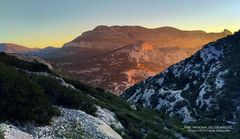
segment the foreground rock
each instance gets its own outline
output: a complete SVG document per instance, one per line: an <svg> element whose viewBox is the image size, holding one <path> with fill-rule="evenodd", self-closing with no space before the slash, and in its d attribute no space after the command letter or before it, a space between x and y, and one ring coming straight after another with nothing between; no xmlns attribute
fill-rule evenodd
<svg viewBox="0 0 240 139"><path fill-rule="evenodd" d="M61 116L60 117L56 117L52 119L51 125L42 127L27 126L21 127L16 127L11 125L3 124L0 125L0 131L4 132L4 137L7 139L29 139L36 138L45 139L66 138L83 138L104 139L122 139L122 137L117 133L107 124L98 118L91 116L80 110L76 110L63 108L58 108L61 112Z"/></svg>

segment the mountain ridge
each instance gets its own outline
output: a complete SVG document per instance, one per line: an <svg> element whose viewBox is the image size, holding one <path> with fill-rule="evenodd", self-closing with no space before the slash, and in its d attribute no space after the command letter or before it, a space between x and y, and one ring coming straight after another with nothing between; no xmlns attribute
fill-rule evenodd
<svg viewBox="0 0 240 139"><path fill-rule="evenodd" d="M194 47L197 48L204 44L208 42L208 34L214 38L219 38L232 34L230 31L226 30L222 31L224 32L216 33L207 33L203 31L188 31L182 30L172 27L147 28L139 26L106 26L102 25L95 27L93 30L82 33L83 34L62 46L65 47L87 47L99 49L107 48L110 49L116 49L128 44L134 43L135 42L141 40L148 42L159 47L169 45L168 47L170 47L169 42L171 37L175 37L177 41L176 42L180 43L178 39L185 39L189 37L192 37L192 35L203 35L197 37L202 37L202 39L207 39L205 40L198 40L201 42L195 41ZM188 45L194 45L191 43L189 44L179 44L174 47L189 48L190 46ZM196 36L194 39L197 40ZM162 38L158 38L156 37L161 37ZM205 35L207 36L202 36ZM165 39L160 39L163 38Z"/></svg>

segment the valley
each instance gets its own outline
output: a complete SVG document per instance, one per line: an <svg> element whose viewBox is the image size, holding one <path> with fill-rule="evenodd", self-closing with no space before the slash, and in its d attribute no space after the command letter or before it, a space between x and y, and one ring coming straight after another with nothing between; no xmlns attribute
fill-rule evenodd
<svg viewBox="0 0 240 139"><path fill-rule="evenodd" d="M83 33L80 36L65 44L60 48L48 47L40 50L36 50L29 52L23 52L23 53L41 57L55 64L55 69L61 75L81 81L91 85L105 89L119 96L125 89L162 71L174 64L189 57L202 47L205 44L231 34L231 32L227 30L217 33L207 33L203 31L195 30L197 31L187 31L181 30L171 27L163 27L152 29L150 29L138 26L98 26L92 30Z"/></svg>

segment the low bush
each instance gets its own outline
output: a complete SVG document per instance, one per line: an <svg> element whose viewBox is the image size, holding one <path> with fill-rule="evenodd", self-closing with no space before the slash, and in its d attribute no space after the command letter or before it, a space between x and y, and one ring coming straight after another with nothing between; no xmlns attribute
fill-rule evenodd
<svg viewBox="0 0 240 139"><path fill-rule="evenodd" d="M0 119L1 121L5 121L7 120L13 122L32 122L38 124L45 124L49 123L52 117L59 114L58 110L53 106L51 104L48 100L44 93L44 91L40 86L33 82L28 78L15 70L15 69L8 66L0 62L0 68L1 66L0 73Z"/></svg>

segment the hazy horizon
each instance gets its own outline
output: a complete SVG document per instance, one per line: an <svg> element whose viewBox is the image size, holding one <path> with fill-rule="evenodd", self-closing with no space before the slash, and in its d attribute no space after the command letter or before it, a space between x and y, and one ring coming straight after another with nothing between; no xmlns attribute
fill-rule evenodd
<svg viewBox="0 0 240 139"><path fill-rule="evenodd" d="M105 25L109 26L118 25L142 26L148 28L156 28L165 26L169 26L184 30L202 30L208 32L222 32L225 28L233 32L234 32L240 29L240 20L238 17L240 14L240 8L239 10L240 1L234 0L227 1L221 0L206 1L208 0L198 1L185 0L179 1L175 0L171 1L163 0L149 2L149 0L134 0L130 1L124 0L122 1L96 0L89 1L85 0L71 0L67 1L61 0L53 0L49 1L45 0L39 1L24 0L20 1L16 0L2 0L0 3L0 18L5 19L0 22L1 33L0 31L0 43L13 43L29 47L43 48L49 46L60 47L65 43L70 41L84 32L92 29L99 25Z"/></svg>

